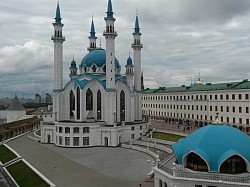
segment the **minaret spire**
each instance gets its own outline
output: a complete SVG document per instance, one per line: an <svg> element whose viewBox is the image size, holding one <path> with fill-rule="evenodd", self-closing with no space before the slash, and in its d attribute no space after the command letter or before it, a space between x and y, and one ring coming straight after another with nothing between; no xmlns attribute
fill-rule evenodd
<svg viewBox="0 0 250 187"><path fill-rule="evenodd" d="M88 49L87 47L88 51L92 51L92 50L96 49L96 40L97 38L95 34L96 34L95 29L93 18L93 13L92 15L92 19L90 32L90 36L88 37L89 39L89 45Z"/></svg>
<svg viewBox="0 0 250 187"><path fill-rule="evenodd" d="M106 14L107 12L107 17L109 18L113 18L113 14L112 1L110 0L108 2L108 8Z"/></svg>
<svg viewBox="0 0 250 187"><path fill-rule="evenodd" d="M116 98L115 100L116 96L115 75L116 69L115 64L115 38L117 37L117 33L115 31L114 23L116 19L113 17L113 13L112 4L111 0L108 0L107 16L104 19L106 23L106 28L103 34L106 40L106 89L107 95L106 102L107 100L106 107L107 109L106 114L106 118L107 124L112 125L116 124L117 118L117 114L120 113L116 111Z"/></svg>
<svg viewBox="0 0 250 187"><path fill-rule="evenodd" d="M59 103L60 92L62 92L63 88L63 43L65 40L65 38L62 33L62 29L64 25L61 22L61 17L59 3L57 3L56 13L55 22L53 23L54 29L54 34L51 38L52 41L53 39L54 45L54 86L53 93L54 91L53 102L53 108L55 122L56 121L60 119L61 119L60 108L60 101Z"/></svg>
<svg viewBox="0 0 250 187"><path fill-rule="evenodd" d="M135 98L135 105L140 107L139 108L135 110L135 120L141 120L142 118L142 110L141 105L142 107L141 92L142 88L141 73L141 50L143 47L143 45L141 43L141 36L139 22L138 13L136 14L134 32L133 34L134 38L134 42L133 42L131 47L133 48L134 54L134 88L137 93L138 91L138 97Z"/></svg>
<svg viewBox="0 0 250 187"><path fill-rule="evenodd" d="M60 12L59 2L59 0L57 4L56 15L55 20L55 24L61 24L61 20L62 20Z"/></svg>

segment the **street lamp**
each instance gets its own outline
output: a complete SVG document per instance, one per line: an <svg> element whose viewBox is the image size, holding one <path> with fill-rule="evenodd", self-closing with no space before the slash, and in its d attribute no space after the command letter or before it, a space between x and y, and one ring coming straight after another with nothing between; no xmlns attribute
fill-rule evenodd
<svg viewBox="0 0 250 187"><path fill-rule="evenodd" d="M114 116L114 123L116 123L116 111L113 112Z"/></svg>
<svg viewBox="0 0 250 187"><path fill-rule="evenodd" d="M97 117L98 120L102 119L101 118L100 114L100 110L96 111L98 112Z"/></svg>

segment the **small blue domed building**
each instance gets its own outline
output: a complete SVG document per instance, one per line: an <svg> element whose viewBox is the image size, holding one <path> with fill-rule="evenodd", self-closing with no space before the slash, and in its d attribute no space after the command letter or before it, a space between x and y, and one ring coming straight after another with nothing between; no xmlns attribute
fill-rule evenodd
<svg viewBox="0 0 250 187"><path fill-rule="evenodd" d="M184 138L179 140L177 143L172 144L173 153L168 160L157 168L155 168L155 186L158 187L174 186L197 187L230 187L250 186L250 178L249 174L250 168L250 137L241 131L228 125L223 125L215 124L206 126L196 131Z"/></svg>
<svg viewBox="0 0 250 187"><path fill-rule="evenodd" d="M121 66L115 54L115 39L118 35L115 29L115 19L113 13L112 1L108 0L107 12L104 18L106 25L103 35L106 41L106 50L96 46L96 35L93 17L90 30L88 51L79 64L73 59L69 66L70 73L69 75L70 79L64 87L63 82L63 42L66 40L62 33L63 26L62 21L59 4L57 5L55 22L53 23L54 29L54 34L51 39L54 41L54 74L53 117L54 121L50 124L43 124L41 127L42 142L47 143L52 143L58 146L68 147L105 146L116 146L123 142L138 139L147 132L147 122L143 121L142 116L141 85L141 51L142 47L138 15L135 20L135 26L132 39L133 59L129 56L126 66L126 71L124 75L121 74Z"/></svg>

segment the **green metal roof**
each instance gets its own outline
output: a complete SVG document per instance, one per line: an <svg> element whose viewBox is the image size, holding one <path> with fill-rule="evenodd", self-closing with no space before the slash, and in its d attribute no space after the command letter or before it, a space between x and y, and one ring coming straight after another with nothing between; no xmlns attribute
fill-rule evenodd
<svg viewBox="0 0 250 187"><path fill-rule="evenodd" d="M187 86L183 85L179 87L167 87L169 88L164 87L160 87L157 89L150 89L148 88L144 89L142 93L144 94L161 93L165 93L184 92L190 92L203 91L207 91L226 90L231 90L246 89L250 89L250 81L247 80L249 79L245 79L245 80L238 82L219 83L214 84L210 83L198 86L199 85L191 86Z"/></svg>

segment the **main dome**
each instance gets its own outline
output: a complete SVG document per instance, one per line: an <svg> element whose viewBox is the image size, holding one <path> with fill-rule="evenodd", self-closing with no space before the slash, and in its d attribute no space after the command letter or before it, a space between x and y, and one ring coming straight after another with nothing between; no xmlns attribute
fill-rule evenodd
<svg viewBox="0 0 250 187"><path fill-rule="evenodd" d="M185 156L191 152L193 152L197 154L206 160L210 169L210 172L218 172L221 163L227 158L233 155L239 155L245 159L249 164L250 160L250 154L249 150L250 144L250 138L244 133L239 130L227 125L210 125L202 128L196 131L185 138L181 139L176 143L172 145L172 147L178 160L179 164L183 165L183 160Z"/></svg>
<svg viewBox="0 0 250 187"><path fill-rule="evenodd" d="M81 62L80 67L84 67L84 66L88 67L92 67L92 65L95 65L100 68L101 67L103 67L106 63L106 50L102 49L96 49L92 51L91 51L83 58ZM116 57L115 59L115 63L116 69L120 69L121 66L120 66L119 62Z"/></svg>

